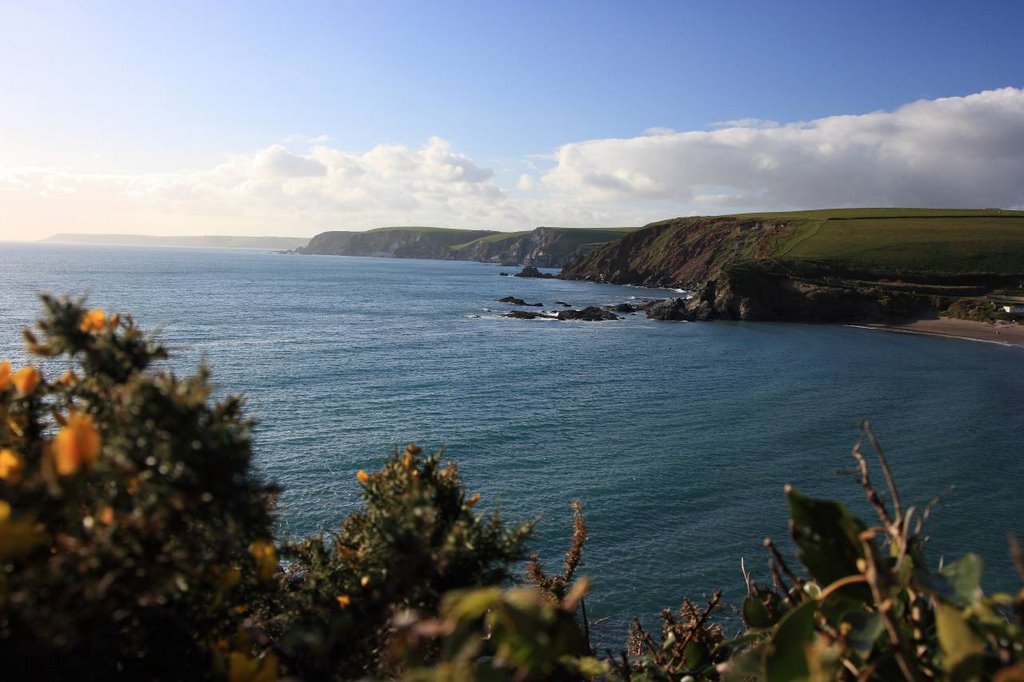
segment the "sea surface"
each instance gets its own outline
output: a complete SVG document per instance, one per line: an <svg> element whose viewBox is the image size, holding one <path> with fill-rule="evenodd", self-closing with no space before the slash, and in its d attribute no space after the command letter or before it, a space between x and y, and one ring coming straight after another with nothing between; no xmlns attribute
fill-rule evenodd
<svg viewBox="0 0 1024 682"><path fill-rule="evenodd" d="M858 513L869 514L855 478L847 472L861 419L870 419L889 455L906 502L922 505L955 483L956 489L932 515L929 556L934 563L973 550L985 556L987 589L1018 589L1006 544L1007 530L1024 536L1024 348L842 327L770 323L662 323L637 317L602 323L508 320L495 299L509 295L543 303L604 304L673 293L586 283L499 277L507 268L477 263L287 255L259 251L0 243L0 356L24 362L19 330L39 313L38 292L88 294L90 305L134 314L145 328L158 329L173 351L172 367L185 374L207 360L222 393L242 392L259 424L254 435L258 468L287 488L280 509L281 531L294 536L331 529L360 504L355 471L376 468L390 452L412 440L457 460L467 484L511 521L541 517L533 546L550 569L559 568L571 531L571 499L582 499L589 531L581 573L593 580L588 606L599 644L619 648L632 615L652 623L661 607L677 607L684 595L699 600L719 586L734 603L743 595L740 557L756 575L765 575L764 536L787 540L785 484L790 482L809 495L846 500Z"/></svg>

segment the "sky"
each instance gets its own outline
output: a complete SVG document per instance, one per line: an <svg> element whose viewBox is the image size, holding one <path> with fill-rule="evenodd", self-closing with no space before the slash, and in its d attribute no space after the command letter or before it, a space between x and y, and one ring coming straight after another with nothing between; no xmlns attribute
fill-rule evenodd
<svg viewBox="0 0 1024 682"><path fill-rule="evenodd" d="M520 230L542 225L636 225L680 215L855 206L1024 207L1024 2L994 1L654 1L338 0L331 2L89 2L0 0L0 239L38 239L60 232L309 236L325 230L414 225Z"/></svg>

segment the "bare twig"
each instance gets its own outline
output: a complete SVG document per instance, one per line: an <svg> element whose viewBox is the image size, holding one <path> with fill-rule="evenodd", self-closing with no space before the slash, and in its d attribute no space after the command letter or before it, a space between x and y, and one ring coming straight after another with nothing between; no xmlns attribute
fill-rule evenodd
<svg viewBox="0 0 1024 682"><path fill-rule="evenodd" d="M897 518L902 518L902 507L900 497L895 484L894 478L883 449L878 441L868 420L864 420L861 425L872 447L878 456L889 491L891 495L894 508L894 513Z"/></svg>
<svg viewBox="0 0 1024 682"><path fill-rule="evenodd" d="M852 454L857 461L861 475L861 484L864 489L868 502L876 511L879 517L887 527L891 527L892 523L892 519L883 501L871 482L867 463L860 449L862 440L858 440L853 449Z"/></svg>
<svg viewBox="0 0 1024 682"><path fill-rule="evenodd" d="M805 581L791 571L771 538L768 537L764 539L763 544L769 550L781 569L796 585L802 589Z"/></svg>

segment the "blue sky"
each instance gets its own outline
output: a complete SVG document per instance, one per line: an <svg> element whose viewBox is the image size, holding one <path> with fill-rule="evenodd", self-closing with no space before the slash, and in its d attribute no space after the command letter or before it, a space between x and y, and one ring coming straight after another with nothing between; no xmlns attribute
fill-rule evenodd
<svg viewBox="0 0 1024 682"><path fill-rule="evenodd" d="M568 159L564 155L594 141L639 139L652 129L680 134L738 128L764 132L767 120L783 126L894 111L918 101L937 101L1024 86L1024 2L387 2L369 2L291 3L249 2L1 2L0 14L0 211L7 205L22 237L49 231L134 231L309 234L331 226L357 228L422 220L471 228L493 215L493 226L508 230L534 222L586 224L651 219L686 213L750 208L761 196L767 208L790 207L801 198L770 189L780 178L733 187L725 169L704 179L684 168L690 194L653 190L671 184L695 140L662 140L673 150L644 157L644 150ZM246 204L237 190L272 181L254 170L261 158L283 159L275 146L326 168L304 187L294 174L276 185L283 197L275 206ZM392 167L427 165L423 182L405 174L399 198L379 195ZM1017 139L1015 99L1006 94L998 105L1006 139ZM927 194L937 179L925 177L892 199L936 200L947 193ZM991 124L991 101L972 113L943 128ZM887 197L876 190L862 196L836 196L845 203L875 203ZM212 176L232 195L221 202L210 190ZM1012 193L988 197L1010 206L1024 201ZM784 173L787 164L768 159L765 172ZM435 182L451 168L445 180L474 186L438 187ZM38 196L45 169L50 172L48 196ZM362 185L351 178L369 173L381 181ZM874 141L875 161L893 150ZM346 176L331 163L360 167ZM620 182L615 196L597 190ZM722 196L720 204L687 198ZM203 201L183 202L200 188ZM90 202L66 197L89 191ZM958 150L963 141L941 138Z"/></svg>

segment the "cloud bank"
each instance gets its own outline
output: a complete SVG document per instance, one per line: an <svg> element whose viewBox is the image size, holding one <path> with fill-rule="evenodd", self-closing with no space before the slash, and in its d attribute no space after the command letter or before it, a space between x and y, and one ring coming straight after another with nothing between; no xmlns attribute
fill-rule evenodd
<svg viewBox="0 0 1024 682"><path fill-rule="evenodd" d="M757 120L729 122L717 130L682 132L632 138L595 140L564 145L557 151L557 165L544 176L545 185L586 202L659 200L687 207L713 206L725 209L869 206L916 206L1007 207L1024 205L1024 91L1012 87L963 97L916 101L891 112L829 117L806 122L784 124Z"/></svg>
<svg viewBox="0 0 1024 682"><path fill-rule="evenodd" d="M638 137L571 142L557 149L540 174L534 169L536 156L515 160L520 171L499 182L494 172L455 150L449 141L433 137L420 148L382 144L360 154L328 146L326 138L307 138L304 154L278 143L249 154L232 156L216 167L177 173L133 175L86 175L68 169L0 167L0 212L14 229L38 238L57 231L103 231L167 233L310 234L327 229L363 229L382 225L417 224L521 229L543 224L583 225L636 224L675 215L737 211L855 206L1024 207L1024 89L1006 88L965 96L913 102L895 110L787 123L750 119L720 123L713 130L680 132L667 128L650 129Z"/></svg>

